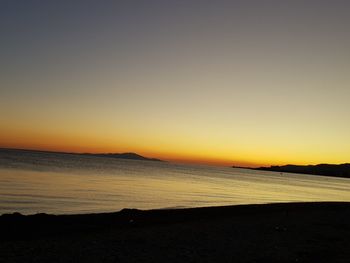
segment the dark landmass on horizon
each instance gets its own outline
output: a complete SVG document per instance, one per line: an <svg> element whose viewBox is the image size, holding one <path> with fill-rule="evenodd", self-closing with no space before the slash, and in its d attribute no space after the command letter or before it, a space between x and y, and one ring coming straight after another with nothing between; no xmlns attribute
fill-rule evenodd
<svg viewBox="0 0 350 263"><path fill-rule="evenodd" d="M329 164L307 165L293 165L275 166L265 167L253 168L251 169L258 170L271 171L282 172L295 173L304 174L308 174L324 176L339 177L350 178L350 164L348 163L344 163L346 164L341 164L337 165L333 164Z"/></svg>
<svg viewBox="0 0 350 263"><path fill-rule="evenodd" d="M164 161L159 159L153 158L148 158L132 152L128 152L130 153L107 153L97 154L85 153L82 155L87 155L97 157L117 158L124 159L138 160L151 161Z"/></svg>
<svg viewBox="0 0 350 263"><path fill-rule="evenodd" d="M334 202L318 202L316 203L288 203L253 205L164 210L147 210L125 209L119 212L111 213L76 215L54 215L40 214L25 216L17 213L0 216L0 252L2 262L246 262L349 262L350 254L350 203Z"/></svg>
<svg viewBox="0 0 350 263"><path fill-rule="evenodd" d="M27 152L40 153L57 154L74 155L85 156L102 157L111 158L124 159L135 160L152 161L156 161L163 162L165 161L159 159L153 158L148 158L132 152L124 153L77 153L67 152L47 151L39 150L25 149L5 148L0 148L0 152Z"/></svg>

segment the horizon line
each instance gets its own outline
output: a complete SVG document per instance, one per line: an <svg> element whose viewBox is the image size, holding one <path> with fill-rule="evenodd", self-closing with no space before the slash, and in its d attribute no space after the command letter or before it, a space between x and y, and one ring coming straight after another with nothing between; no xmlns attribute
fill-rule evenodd
<svg viewBox="0 0 350 263"><path fill-rule="evenodd" d="M297 164L289 163L277 165L271 164L259 166L257 165L249 166L235 165L234 162L230 165L223 165L224 162L217 162L209 160L204 160L182 159L175 159L150 156L145 156L135 151L117 152L118 151L112 152L90 152L70 151L41 149L29 148L24 148L6 147L0 146L0 150L13 150L28 151L32 151L46 153L72 154L88 155L89 154L93 155L94 154L120 154L131 153L139 155L146 158L153 159L160 159L161 161L165 161L173 163L186 164L192 164L203 165L214 166L227 167L247 169L266 167L278 166L295 165L305 166L312 165L323 165L321 164L333 165L350 164L350 162L340 163L328 163L306 164Z"/></svg>

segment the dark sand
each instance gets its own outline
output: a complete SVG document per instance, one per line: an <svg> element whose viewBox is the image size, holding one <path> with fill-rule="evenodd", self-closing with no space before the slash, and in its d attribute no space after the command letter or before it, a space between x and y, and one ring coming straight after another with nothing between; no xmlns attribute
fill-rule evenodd
<svg viewBox="0 0 350 263"><path fill-rule="evenodd" d="M0 262L7 262L350 262L350 203L291 203L285 204L252 205L188 209L143 211L137 210L124 210L117 213L55 216L42 214L30 216L6 215L0 217Z"/></svg>

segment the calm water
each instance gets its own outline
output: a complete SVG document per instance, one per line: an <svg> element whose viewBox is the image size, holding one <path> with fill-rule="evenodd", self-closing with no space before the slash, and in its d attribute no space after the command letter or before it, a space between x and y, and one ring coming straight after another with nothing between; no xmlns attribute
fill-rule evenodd
<svg viewBox="0 0 350 263"><path fill-rule="evenodd" d="M350 201L350 179L293 174L259 171L231 168L173 164L173 163L128 160L61 154L0 150L0 214L13 212L17 211L24 214L31 214L40 212L60 214L69 213L101 212L116 211L127 208L149 209L154 208L198 207L240 204L303 201Z"/></svg>

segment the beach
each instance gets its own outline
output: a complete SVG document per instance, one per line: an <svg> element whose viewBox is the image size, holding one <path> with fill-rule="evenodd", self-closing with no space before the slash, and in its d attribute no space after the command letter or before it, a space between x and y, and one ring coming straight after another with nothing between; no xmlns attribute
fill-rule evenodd
<svg viewBox="0 0 350 263"><path fill-rule="evenodd" d="M40 214L25 216L18 214L8 214L0 216L1 243L0 248L1 262L350 262L350 202L311 202L309 203L286 203L255 205L246 205L215 207L160 210L146 210L124 209L120 212L110 213L71 215L54 215Z"/></svg>

